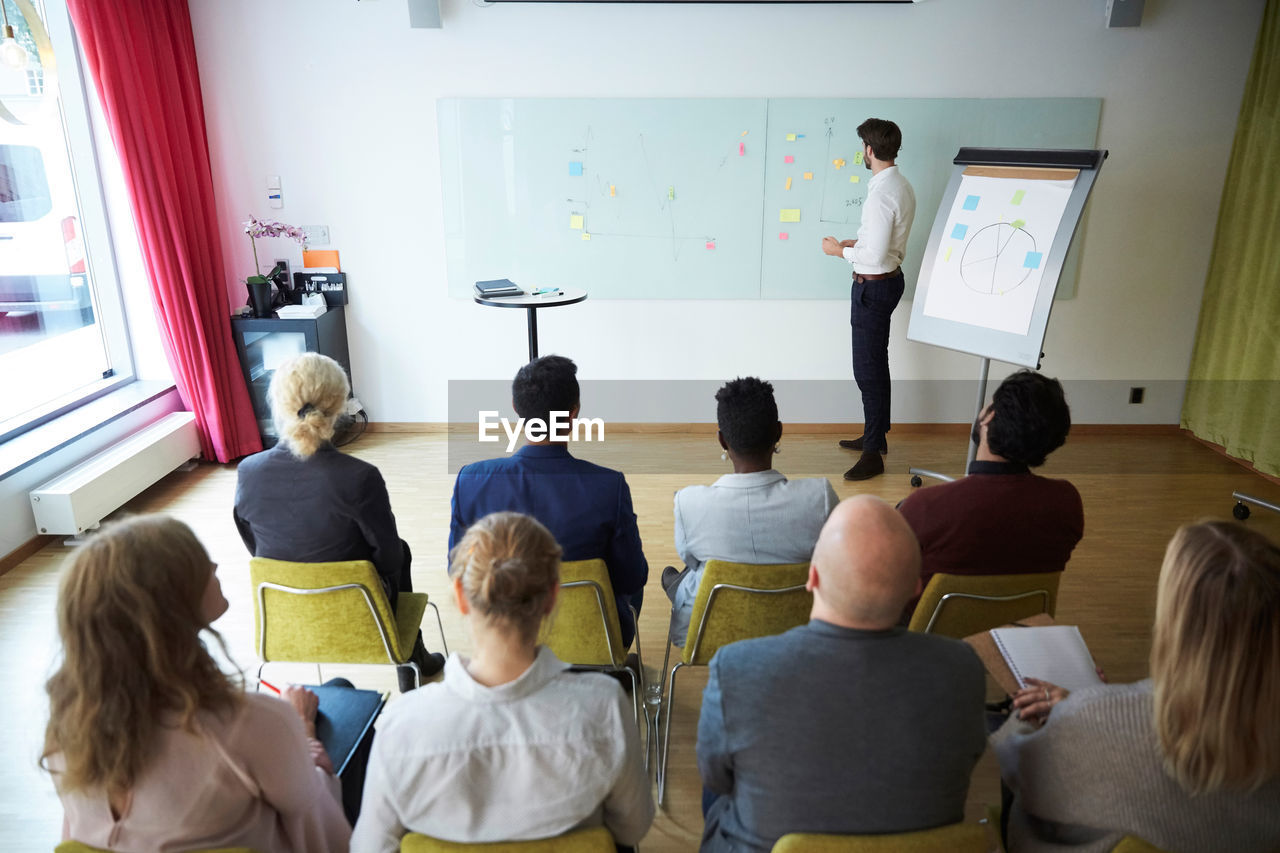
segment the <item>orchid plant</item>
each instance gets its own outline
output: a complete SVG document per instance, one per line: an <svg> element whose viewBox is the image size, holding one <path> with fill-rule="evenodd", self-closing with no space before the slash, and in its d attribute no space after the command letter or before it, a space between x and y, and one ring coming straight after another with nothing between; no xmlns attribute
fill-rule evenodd
<svg viewBox="0 0 1280 853"><path fill-rule="evenodd" d="M296 241L305 247L307 239L304 229L274 221L261 220L252 215L248 221L243 222L244 231L250 238L253 251L256 275L249 277L246 281L250 284L261 284L270 281L277 271L275 267L266 277L261 274L256 247L256 238L263 237L287 237Z"/></svg>

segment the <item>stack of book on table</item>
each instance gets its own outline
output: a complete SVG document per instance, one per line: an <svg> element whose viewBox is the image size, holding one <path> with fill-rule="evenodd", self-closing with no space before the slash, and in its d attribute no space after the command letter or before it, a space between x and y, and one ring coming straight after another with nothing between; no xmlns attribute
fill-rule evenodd
<svg viewBox="0 0 1280 853"><path fill-rule="evenodd" d="M517 285L508 279L500 279L496 280L478 281L474 285L477 296L484 297L495 297L524 295L524 291Z"/></svg>

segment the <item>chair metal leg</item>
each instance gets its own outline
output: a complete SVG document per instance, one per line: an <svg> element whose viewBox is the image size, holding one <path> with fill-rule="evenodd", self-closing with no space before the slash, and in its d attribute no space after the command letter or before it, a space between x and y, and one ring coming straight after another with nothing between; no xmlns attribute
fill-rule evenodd
<svg viewBox="0 0 1280 853"><path fill-rule="evenodd" d="M660 808L663 804L669 751L669 743L671 723L674 707L674 687L677 671L686 664L678 662L671 670L665 700L662 704L667 709L663 718L663 729L661 749L659 754L658 781L658 804Z"/></svg>
<svg viewBox="0 0 1280 853"><path fill-rule="evenodd" d="M639 677L638 692L633 693L637 706L643 714L645 722L645 766L647 771L650 767L649 762L650 744L652 737L650 721L647 711L647 686L643 658L638 615L633 607L629 609L632 616L635 635L633 642L637 658L637 665Z"/></svg>
<svg viewBox="0 0 1280 853"><path fill-rule="evenodd" d="M437 606L434 602L428 601L428 605L434 610L441 638L443 651L445 658L449 655L447 643L444 632L439 610Z"/></svg>
<svg viewBox="0 0 1280 853"><path fill-rule="evenodd" d="M257 669L256 676L257 684L255 689L259 693L261 689L261 673L266 665L266 660L260 663Z"/></svg>
<svg viewBox="0 0 1280 853"><path fill-rule="evenodd" d="M320 663L316 663L317 675L317 685L322 685L324 682L322 672L322 668Z"/></svg>

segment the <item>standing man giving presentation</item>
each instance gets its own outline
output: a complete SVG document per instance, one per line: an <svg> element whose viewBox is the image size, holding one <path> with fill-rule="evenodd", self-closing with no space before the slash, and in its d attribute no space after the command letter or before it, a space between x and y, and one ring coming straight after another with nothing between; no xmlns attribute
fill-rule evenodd
<svg viewBox="0 0 1280 853"><path fill-rule="evenodd" d="M851 292L852 362L855 379L863 398L865 432L860 438L839 441L841 448L862 451L858 462L843 475L846 480L865 480L884 472L882 454L887 452L886 432L890 429L890 381L888 347L891 315L903 295L905 285L901 266L915 213L914 189L894 164L903 138L895 122L871 117L858 126L866 168L872 172L856 239L839 241L830 236L823 238L823 251L828 255L845 258L854 268Z"/></svg>

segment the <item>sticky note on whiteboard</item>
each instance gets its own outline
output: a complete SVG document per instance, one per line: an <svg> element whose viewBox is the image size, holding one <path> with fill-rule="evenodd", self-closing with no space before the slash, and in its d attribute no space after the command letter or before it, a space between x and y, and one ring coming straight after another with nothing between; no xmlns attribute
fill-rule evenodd
<svg viewBox="0 0 1280 853"><path fill-rule="evenodd" d="M789 164L794 163L794 155L785 155L784 159L784 163Z"/></svg>
<svg viewBox="0 0 1280 853"><path fill-rule="evenodd" d="M797 223L801 221L801 209L781 209L779 221L782 222L793 223Z"/></svg>
<svg viewBox="0 0 1280 853"><path fill-rule="evenodd" d="M836 158L833 162L834 167L838 170L842 168L846 163L845 159Z"/></svg>
<svg viewBox="0 0 1280 853"><path fill-rule="evenodd" d="M1013 195L1011 202L1011 204L1016 206L1021 204L1025 196L1025 190L1017 190Z"/></svg>
<svg viewBox="0 0 1280 853"><path fill-rule="evenodd" d="M1032 251L1028 251L1024 260L1023 268L1032 269L1037 269L1040 267L1042 259L1042 253Z"/></svg>
<svg viewBox="0 0 1280 853"><path fill-rule="evenodd" d="M1022 229L1026 224L1025 220L1021 219L1017 219L1011 223L1012 227L1018 229Z"/></svg>
<svg viewBox="0 0 1280 853"><path fill-rule="evenodd" d="M614 185L610 185L610 197L616 197L616 186Z"/></svg>
<svg viewBox="0 0 1280 853"><path fill-rule="evenodd" d="M788 232L779 232L779 240L788 240L789 236Z"/></svg>
<svg viewBox="0 0 1280 853"><path fill-rule="evenodd" d="M853 163L860 165L863 163L863 152L859 151L854 154L853 159Z"/></svg>
<svg viewBox="0 0 1280 853"><path fill-rule="evenodd" d="M785 187L786 190L790 190L792 186L792 178L787 176Z"/></svg>
<svg viewBox="0 0 1280 853"><path fill-rule="evenodd" d="M583 176L583 164L579 161L571 161L569 164L569 176Z"/></svg>
<svg viewBox="0 0 1280 853"><path fill-rule="evenodd" d="M584 216L579 214L572 214L570 218L570 228L574 230L583 230L584 226Z"/></svg>
<svg viewBox="0 0 1280 853"><path fill-rule="evenodd" d="M708 250L713 250L717 247L714 240L707 240L704 247Z"/></svg>
<svg viewBox="0 0 1280 853"><path fill-rule="evenodd" d="M813 172L804 172L803 176L805 180L813 180Z"/></svg>
<svg viewBox="0 0 1280 853"><path fill-rule="evenodd" d="M786 141L791 142L796 142L796 134L791 133L786 135Z"/></svg>
<svg viewBox="0 0 1280 853"><path fill-rule="evenodd" d="M860 176L856 175L852 175L850 178L850 182L855 184L860 183Z"/></svg>
<svg viewBox="0 0 1280 853"><path fill-rule="evenodd" d="M592 235L588 232L584 232L581 236L582 241L589 241L592 239Z"/></svg>
<svg viewBox="0 0 1280 853"><path fill-rule="evenodd" d="M744 157L745 153L745 143L740 143L739 150L739 155Z"/></svg>

